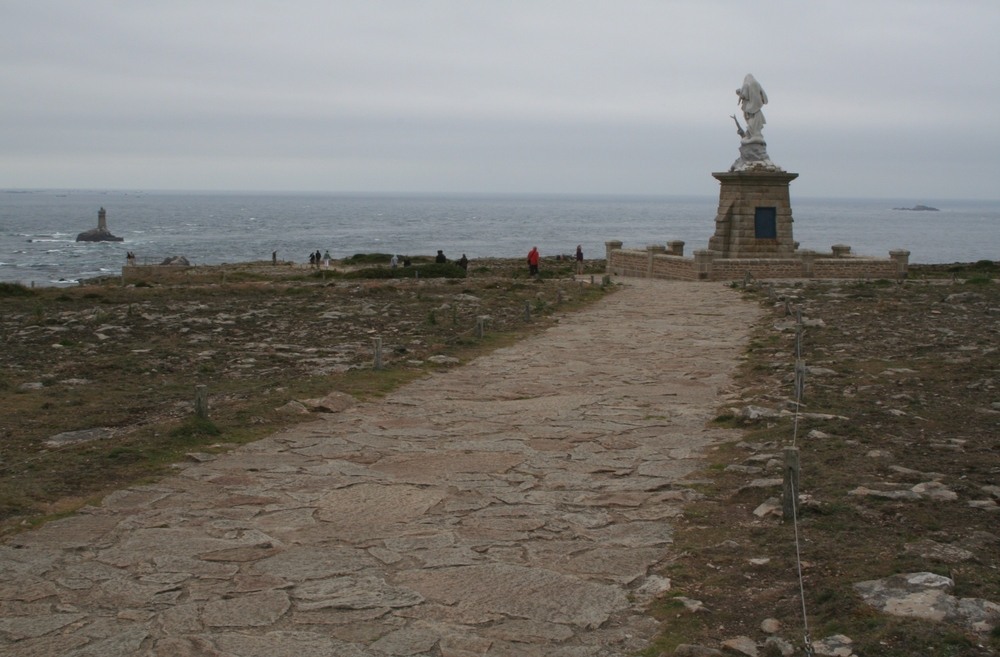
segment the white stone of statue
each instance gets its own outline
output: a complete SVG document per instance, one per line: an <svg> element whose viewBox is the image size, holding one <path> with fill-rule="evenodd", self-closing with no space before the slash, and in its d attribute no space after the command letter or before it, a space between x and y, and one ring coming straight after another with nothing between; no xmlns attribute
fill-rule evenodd
<svg viewBox="0 0 1000 657"><path fill-rule="evenodd" d="M740 141L745 144L754 143L765 143L761 133L766 121L762 112L762 106L768 103L767 95L760 85L751 74L747 74L741 88L736 90L747 126L746 133Z"/></svg>

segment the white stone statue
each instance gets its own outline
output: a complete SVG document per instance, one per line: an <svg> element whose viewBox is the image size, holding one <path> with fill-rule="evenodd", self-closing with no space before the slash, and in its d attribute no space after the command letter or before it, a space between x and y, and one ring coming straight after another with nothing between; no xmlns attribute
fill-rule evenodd
<svg viewBox="0 0 1000 657"><path fill-rule="evenodd" d="M761 132L766 121L762 112L762 107L769 102L766 93L752 74L746 74L742 88L735 90L743 111L743 115L747 125L746 133L741 136L742 143L764 142Z"/></svg>
<svg viewBox="0 0 1000 657"><path fill-rule="evenodd" d="M734 114L731 118L735 121L738 133L741 138L740 158L730 167L730 171L782 171L782 169L773 163L767 154L766 143L762 134L762 128L766 122L762 110L763 105L768 103L767 95L761 86L751 74L746 74L741 88L736 91L746 124L745 131Z"/></svg>

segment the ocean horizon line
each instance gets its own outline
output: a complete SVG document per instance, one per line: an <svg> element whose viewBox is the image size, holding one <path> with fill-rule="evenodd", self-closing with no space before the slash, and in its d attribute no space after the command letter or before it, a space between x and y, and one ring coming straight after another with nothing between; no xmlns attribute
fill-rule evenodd
<svg viewBox="0 0 1000 657"><path fill-rule="evenodd" d="M218 190L115 188L15 188L0 188L1 194L48 194L57 193L87 195L109 195L218 196L343 198L422 199L529 200L589 200L593 201L650 200L714 200L718 195L702 194L692 194L569 192L457 192L387 191L299 191L277 190ZM793 194L793 199L810 202L872 202L927 204L940 203L963 204L1000 204L1000 199L897 196L814 196Z"/></svg>

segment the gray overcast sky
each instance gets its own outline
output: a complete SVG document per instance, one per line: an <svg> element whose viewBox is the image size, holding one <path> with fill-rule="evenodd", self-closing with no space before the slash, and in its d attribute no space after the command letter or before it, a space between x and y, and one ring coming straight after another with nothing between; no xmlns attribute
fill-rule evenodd
<svg viewBox="0 0 1000 657"><path fill-rule="evenodd" d="M422 192L716 194L718 185L709 172L726 170L737 156L738 138L729 115L737 112L735 89L753 72L769 95L764 133L772 160L799 175L794 192L802 196L1000 199L1000 2L840 1L832 2L448 1L145 2L0 0L0 187Z"/></svg>

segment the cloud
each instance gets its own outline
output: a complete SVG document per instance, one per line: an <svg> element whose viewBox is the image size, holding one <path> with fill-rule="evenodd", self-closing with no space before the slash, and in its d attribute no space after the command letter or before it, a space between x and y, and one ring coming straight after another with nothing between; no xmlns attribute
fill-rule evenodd
<svg viewBox="0 0 1000 657"><path fill-rule="evenodd" d="M995 199L1000 128L990 117L1000 101L999 6L994 2L665 3L661 2L299 2L292 5L260 2L42 2L7 5L0 29L0 117L0 171L9 186L56 187L87 186L164 188L523 192L711 193L710 171L724 169L737 156L734 130L728 115L737 111L734 90L751 71L768 91L766 138L775 161L802 174L801 185L819 195L906 195L910 189L941 189L941 194Z"/></svg>

